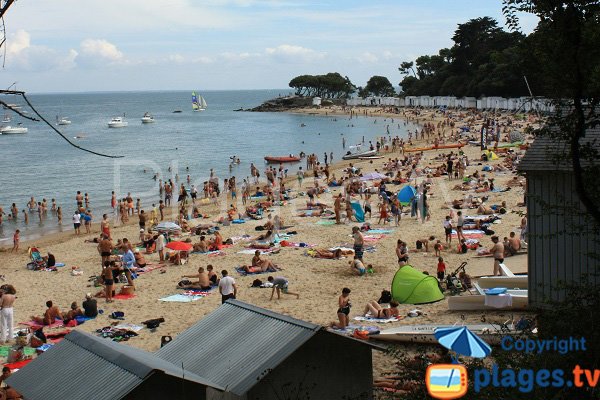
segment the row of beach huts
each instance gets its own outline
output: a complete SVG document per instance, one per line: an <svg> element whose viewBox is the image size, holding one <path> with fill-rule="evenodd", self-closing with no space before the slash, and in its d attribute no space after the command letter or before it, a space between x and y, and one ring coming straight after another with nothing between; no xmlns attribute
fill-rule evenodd
<svg viewBox="0 0 600 400"><path fill-rule="evenodd" d="M347 99L347 106L385 106L408 107L440 108L463 109L494 110L513 111L530 112L528 111L551 112L553 107L548 99L542 98L521 97L517 98L489 97L483 97L479 98L471 97L465 97L459 98L452 96L407 96L403 97L377 97L357 98Z"/></svg>

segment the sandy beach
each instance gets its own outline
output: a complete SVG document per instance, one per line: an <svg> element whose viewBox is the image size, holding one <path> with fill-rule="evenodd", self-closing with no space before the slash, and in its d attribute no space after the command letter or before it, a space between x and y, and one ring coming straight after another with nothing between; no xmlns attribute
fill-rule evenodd
<svg viewBox="0 0 600 400"><path fill-rule="evenodd" d="M250 264L252 254L238 254L247 243L243 241L223 250L224 255L192 254L188 263L182 266L165 264L163 274L159 269L143 274L135 281L137 288L135 298L108 303L98 298L98 306L105 313L75 328L87 332L93 332L114 322L107 316L114 311L124 311L126 323L138 324L148 319L164 317L165 321L154 333L145 328L125 344L152 351L159 349L161 335L175 336L221 305L221 297L216 289L206 297L191 303L161 302L160 298L181 292L176 287L182 275L196 273L197 267L212 264L217 272L226 269L235 279L239 288L238 299L301 319L324 325L336 320L337 299L343 287L351 288L352 317L360 315L365 302L379 298L382 289L388 289L398 266L395 253L396 241L400 239L408 243L411 266L435 276L437 259L432 250L428 253L414 251L416 240L433 235L444 242L443 220L448 213L447 203L471 193L452 189L459 181L444 176L433 178L430 201L431 219L425 223L404 214L397 228L394 224L378 225L377 200L373 197L373 217L368 221L373 228L392 229L392 233L373 244L377 250L364 254L365 264L373 264L375 272L364 276L356 276L347 265L350 258L338 260L315 259L304 255L305 248L284 247L276 254L265 256L283 270L271 275L287 277L291 291L300 293L300 299L287 295L269 302L271 289L250 288L252 281L257 278L266 281L267 275L240 276L235 270L237 266ZM95 243L84 243L99 235L99 225L93 225L93 234L76 236L70 231L47 236L33 242L22 242L19 254L11 253L9 247L0 252L0 271L6 282L16 286L15 322L27 321L31 315L42 315L46 300L52 300L64 312L74 300L81 304L87 292L97 293L101 288L92 287L87 277L101 274L100 259ZM308 197L298 194L307 189L313 180L307 176L302 189L298 189L295 178L289 177L292 199L284 206L275 206L270 214L282 216L290 231L298 232L288 240L326 248L352 243L351 229L357 222L340 225L316 225L320 217L297 217L297 209L305 208ZM384 329L405 324L456 323L464 313L467 322L478 322L482 314L486 314L489 321L506 321L512 311L481 312L449 312L447 298L437 303L422 305L400 305L401 315L418 307L425 315L379 326ZM511 211L525 212L525 208L516 205L523 201L524 188L517 186L506 192L485 192L490 205L506 202L508 211L493 229L501 239L514 230L518 235L521 216ZM492 274L493 259L478 256L471 250L466 254L457 254L454 239L451 248L441 253L451 273L464 261L468 262L467 271L472 277ZM504 157L485 163L479 161L481 154L479 147L466 145L462 149L471 162L464 175L479 172L493 177L496 187L506 187L515 174L507 172L482 172L482 166L502 164ZM64 266L53 272L27 270L27 246L38 246L44 255L50 250ZM355 108L352 114L376 116L379 123L402 123L406 115L379 108ZM220 227L224 239L246 234L256 238L255 227L267 221L250 220L245 223ZM364 173L383 170L383 165L389 158L404 157L398 152L383 153L380 159L351 161ZM128 238L136 244L139 234L137 217L132 217L128 225L111 227L112 238ZM217 205L200 205L200 212L210 215L207 221L216 221L223 216L231 201L222 197ZM468 124L476 133L483 122L483 118L454 111L456 128ZM349 113L338 107L307 108L298 112L348 118ZM419 115L409 114L412 122L437 124L444 117L429 110L421 110ZM527 255L521 254L507 258L505 262L514 273L527 272ZM426 151L420 167L442 165L445 159L433 160L437 156L451 150ZM375 377L391 368L390 358L377 353L374 357ZM333 197L340 193L340 187L331 187L329 192L321 195L320 201L333 207ZM341 177L350 163L336 161L330 168L331 174ZM513 122L513 129L521 131L534 121ZM158 254L146 255L148 263L158 265ZM483 247L490 248L492 243L488 235L480 239ZM79 267L84 273L78 276L71 275L71 267ZM388 185L388 190L396 192L405 185ZM237 210L243 210L241 196L238 196ZM502 122L510 115L495 115ZM65 224L69 224L70 215L64 215ZM414 142L414 147L424 143Z"/></svg>

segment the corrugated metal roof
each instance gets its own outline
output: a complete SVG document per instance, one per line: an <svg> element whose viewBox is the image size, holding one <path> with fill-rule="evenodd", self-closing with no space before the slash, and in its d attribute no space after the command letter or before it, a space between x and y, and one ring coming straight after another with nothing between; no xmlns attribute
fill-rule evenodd
<svg viewBox="0 0 600 400"><path fill-rule="evenodd" d="M541 136L537 137L529 148L518 166L518 170L523 172L532 171L572 171L572 162L570 149L566 142L548 135L549 136ZM586 137L580 140L580 145L589 145L600 152L600 128L595 128L586 130ZM582 158L582 165L585 167L591 167L589 158Z"/></svg>
<svg viewBox="0 0 600 400"><path fill-rule="evenodd" d="M227 390L237 395L243 395L261 379L319 331L321 326L282 315L235 300L229 300L219 308L179 335L170 343L155 354L174 364L182 365L188 370L222 386Z"/></svg>
<svg viewBox="0 0 600 400"><path fill-rule="evenodd" d="M145 351L97 337L78 331L73 331L62 341L7 379L7 383L12 386L28 399L61 400L66 398L81 399L118 399L130 392L147 378L152 372L157 370L176 377L183 377L187 380L222 390L219 385L213 384L191 372L185 370Z"/></svg>

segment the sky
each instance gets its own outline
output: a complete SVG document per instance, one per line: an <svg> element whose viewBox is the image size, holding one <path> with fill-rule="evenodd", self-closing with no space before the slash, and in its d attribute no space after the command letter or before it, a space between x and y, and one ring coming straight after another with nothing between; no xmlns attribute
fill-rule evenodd
<svg viewBox="0 0 600 400"><path fill-rule="evenodd" d="M364 86L372 75L383 75L396 85L403 78L397 69L402 61L410 61L423 54L435 54L439 49L452 46L451 37L459 24L478 17L489 16L504 24L500 0L380 0L376 1L332 0L74 0L21 0L14 3L5 16L7 38L5 66L0 72L0 87L6 88L15 81L17 89L32 93L59 92L160 90L219 90L287 88L290 80L298 75L337 72L348 77L356 86ZM533 16L524 15L521 20L523 33L530 33L537 23Z"/></svg>

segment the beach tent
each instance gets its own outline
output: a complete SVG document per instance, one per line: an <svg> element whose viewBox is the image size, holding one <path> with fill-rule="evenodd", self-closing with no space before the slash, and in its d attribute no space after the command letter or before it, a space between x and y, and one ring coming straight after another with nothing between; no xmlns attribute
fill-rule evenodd
<svg viewBox="0 0 600 400"><path fill-rule="evenodd" d="M409 205L416 194L416 189L412 186L408 185L406 186L400 190L397 196L400 202L403 206L405 206Z"/></svg>
<svg viewBox="0 0 600 400"><path fill-rule="evenodd" d="M354 211L354 215L357 221L363 223L365 215L364 216L364 211L360 204L356 202L352 202L351 204Z"/></svg>
<svg viewBox="0 0 600 400"><path fill-rule="evenodd" d="M439 288L437 279L431 275L426 275L409 265L400 268L396 273L393 279L391 287L392 298L402 304L420 304L437 302L445 298Z"/></svg>
<svg viewBox="0 0 600 400"><path fill-rule="evenodd" d="M486 155L488 160L497 160L499 158L497 154L490 150L488 150L484 152Z"/></svg>

